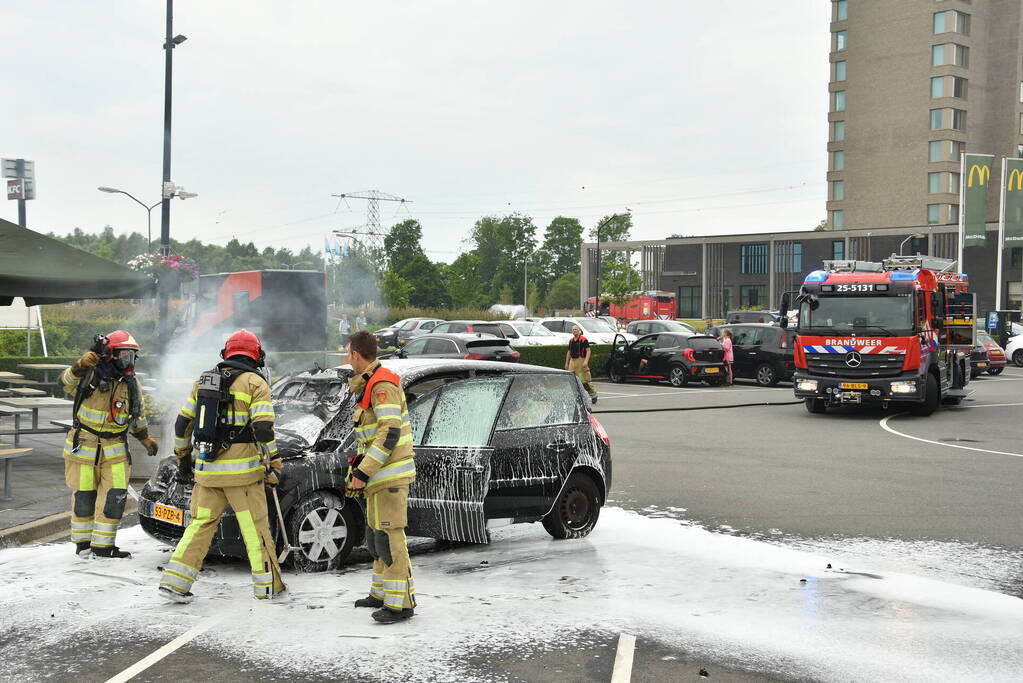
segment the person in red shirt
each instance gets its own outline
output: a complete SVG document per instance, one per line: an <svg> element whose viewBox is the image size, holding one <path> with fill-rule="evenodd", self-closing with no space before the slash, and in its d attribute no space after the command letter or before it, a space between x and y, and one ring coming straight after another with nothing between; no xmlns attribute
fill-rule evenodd
<svg viewBox="0 0 1023 683"><path fill-rule="evenodd" d="M591 346L588 340L581 334L581 328L575 324L572 328L573 336L568 345L566 356L565 369L573 372L582 382L584 387L589 394L593 404L597 402L597 392L593 386L589 366L589 362L591 355Z"/></svg>

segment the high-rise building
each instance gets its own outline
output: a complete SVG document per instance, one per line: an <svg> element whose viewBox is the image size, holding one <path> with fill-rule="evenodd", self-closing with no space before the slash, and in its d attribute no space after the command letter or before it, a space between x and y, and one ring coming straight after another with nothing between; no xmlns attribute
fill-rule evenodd
<svg viewBox="0 0 1023 683"><path fill-rule="evenodd" d="M828 227L835 228L895 227L958 223L959 216L960 150L1012 157L1023 156L1023 15L1020 0L832 0L829 101ZM989 192L988 221L998 220L998 192ZM992 175L996 175L1001 164L996 162Z"/></svg>

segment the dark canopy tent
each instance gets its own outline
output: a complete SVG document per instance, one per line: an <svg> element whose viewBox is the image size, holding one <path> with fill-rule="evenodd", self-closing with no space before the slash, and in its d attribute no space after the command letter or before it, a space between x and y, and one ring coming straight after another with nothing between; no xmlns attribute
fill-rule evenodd
<svg viewBox="0 0 1023 683"><path fill-rule="evenodd" d="M14 297L24 297L26 305L51 304L83 299L146 298L155 296L154 281L149 277L0 218L0 305L10 305Z"/></svg>

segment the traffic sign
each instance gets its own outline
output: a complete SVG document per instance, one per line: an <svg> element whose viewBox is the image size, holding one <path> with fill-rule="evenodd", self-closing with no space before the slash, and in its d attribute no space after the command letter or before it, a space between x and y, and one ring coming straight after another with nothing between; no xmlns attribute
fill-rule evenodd
<svg viewBox="0 0 1023 683"><path fill-rule="evenodd" d="M18 200L25 199L25 181L22 179L11 179L7 181L7 200Z"/></svg>

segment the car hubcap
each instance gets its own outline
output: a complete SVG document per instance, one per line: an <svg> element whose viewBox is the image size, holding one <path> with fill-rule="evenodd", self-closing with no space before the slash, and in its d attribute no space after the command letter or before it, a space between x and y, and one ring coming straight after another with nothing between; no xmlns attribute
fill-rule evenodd
<svg viewBox="0 0 1023 683"><path fill-rule="evenodd" d="M762 367L759 372L759 379L761 384L767 384L771 382L772 376L772 372L770 368L766 367Z"/></svg>
<svg viewBox="0 0 1023 683"><path fill-rule="evenodd" d="M565 524L572 529L580 529L585 527L588 521L589 515L590 504L588 499L584 492L578 489L574 489L566 493L562 506L562 513Z"/></svg>
<svg viewBox="0 0 1023 683"><path fill-rule="evenodd" d="M344 545L347 535L347 527L337 509L323 507L310 511L303 520L298 535L298 541L308 559L315 562L325 561L336 556Z"/></svg>
<svg viewBox="0 0 1023 683"><path fill-rule="evenodd" d="M673 384L681 384L683 376L683 370L680 368L673 368L671 371L671 375L670 379Z"/></svg>

